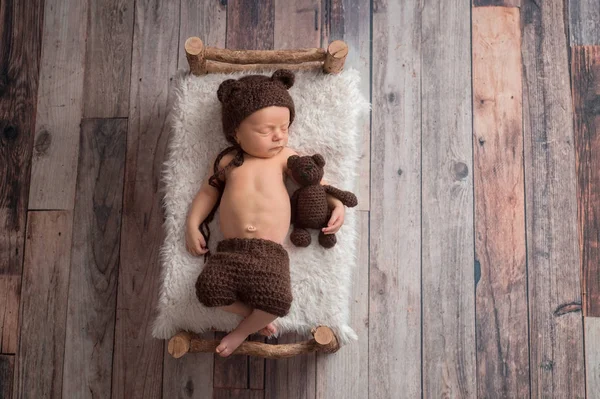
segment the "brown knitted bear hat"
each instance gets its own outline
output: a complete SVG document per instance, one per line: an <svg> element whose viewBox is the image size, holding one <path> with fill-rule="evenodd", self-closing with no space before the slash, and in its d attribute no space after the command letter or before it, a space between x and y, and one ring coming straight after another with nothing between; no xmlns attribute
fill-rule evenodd
<svg viewBox="0 0 600 399"><path fill-rule="evenodd" d="M273 73L271 77L260 75L252 75L244 76L238 79L227 79L220 84L217 93L218 98L222 105L222 120L224 132L228 141L235 145L235 130L246 117L259 110L271 106L278 106L290 108L290 126L295 116L294 102L288 91L294 84L295 76L292 71L285 69L279 69Z"/></svg>

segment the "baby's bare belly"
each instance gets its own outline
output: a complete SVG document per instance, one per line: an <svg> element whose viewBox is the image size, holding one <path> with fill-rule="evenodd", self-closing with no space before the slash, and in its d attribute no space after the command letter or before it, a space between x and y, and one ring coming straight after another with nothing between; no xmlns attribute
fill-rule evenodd
<svg viewBox="0 0 600 399"><path fill-rule="evenodd" d="M291 210L289 195L282 181L258 188L243 182L238 183L228 180L220 205L220 225L224 238L260 238L282 243L289 231Z"/></svg>

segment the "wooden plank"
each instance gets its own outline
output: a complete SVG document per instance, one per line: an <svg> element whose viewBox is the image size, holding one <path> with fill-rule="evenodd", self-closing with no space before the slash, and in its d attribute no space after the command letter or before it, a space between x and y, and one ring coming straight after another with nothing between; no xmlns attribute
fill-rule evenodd
<svg viewBox="0 0 600 399"><path fill-rule="evenodd" d="M30 397L34 398L43 397L61 398L62 392L63 361L67 307L72 227L72 213L67 211L29 212L28 216L23 271L23 283L20 313L21 324L18 357L15 371L13 398Z"/></svg>
<svg viewBox="0 0 600 399"><path fill-rule="evenodd" d="M180 23L180 27L178 51L178 68L183 68L189 70L184 49L184 44L188 37L195 36L200 37L206 46L209 46L221 48L225 48L226 35L227 11L226 2L205 0L201 1L191 0L181 0Z"/></svg>
<svg viewBox="0 0 600 399"><path fill-rule="evenodd" d="M369 253L369 212L362 210L359 214L358 230L362 232L358 250L358 267L355 271L350 311L351 317L350 325L358 335L358 341L350 343L334 354L317 354L316 365L316 398L367 398L369 393L368 367L369 363L369 306L368 301L369 279L368 271Z"/></svg>
<svg viewBox="0 0 600 399"><path fill-rule="evenodd" d="M345 69L353 68L359 71L361 78L360 89L365 99L370 99L371 95L371 22L370 2L366 0L327 0L323 6L323 22L321 46L326 48L332 40L343 40L349 45L349 51L345 63ZM371 131L370 127L371 123L370 115L362 115L358 123L362 132L361 154L356 193L358 200L357 210L370 210L370 170L371 162L370 157ZM382 7L378 3L374 3L373 7Z"/></svg>
<svg viewBox="0 0 600 399"><path fill-rule="evenodd" d="M573 120L568 66L567 43L562 6L544 2L528 2L522 7L523 31L522 53L524 66L523 99L527 245L528 251L528 282L529 292L531 397L585 397L584 375L583 332L582 319L579 311L581 303L577 233L577 218L575 154L573 140Z"/></svg>
<svg viewBox="0 0 600 399"><path fill-rule="evenodd" d="M361 157L356 192L359 202L356 209L361 211L359 215L360 247L357 270L355 271L353 292L351 302L351 325L359 336L359 340L350 344L335 355L316 355L316 396L330 398L368 397L369 388L369 377L367 372L369 363L369 327L368 268L364 266L369 264L369 236L370 182L370 115L363 115L358 123L362 132ZM365 99L370 99L371 77L370 65L371 15L369 2L362 0L333 0L322 3L322 47L327 47L332 40L343 40L349 45L349 53L345 63L345 69L353 68L358 70L361 76L360 89Z"/></svg>
<svg viewBox="0 0 600 399"><path fill-rule="evenodd" d="M213 376L214 370L213 353L196 353L184 356L179 359L175 359L167 352L167 345L165 345L164 359L163 394L162 398L190 398L201 399L213 397ZM214 340L215 332L208 332L200 335L203 339Z"/></svg>
<svg viewBox="0 0 600 399"><path fill-rule="evenodd" d="M304 354L285 359L266 359L265 382L264 399L276 399L280 398L299 399L311 399L316 397L315 375L316 369L315 353ZM272 340L276 344L283 344L304 341L310 338L299 334L290 333L282 334L279 338Z"/></svg>
<svg viewBox="0 0 600 399"><path fill-rule="evenodd" d="M12 395L13 371L14 371L15 355L10 355L0 354L0 398L11 399Z"/></svg>
<svg viewBox="0 0 600 399"><path fill-rule="evenodd" d="M265 359L260 357L248 356L248 388L254 390L264 390L265 374ZM251 335L248 339L249 341L260 342L270 344L274 339L269 339L259 334L256 333Z"/></svg>
<svg viewBox="0 0 600 399"><path fill-rule="evenodd" d="M582 303L584 316L591 316L600 317L600 106L600 46L572 46L571 51L571 62L572 92L574 108L575 149L577 176L578 217L579 245L581 264L582 292Z"/></svg>
<svg viewBox="0 0 600 399"><path fill-rule="evenodd" d="M570 45L600 45L600 2L597 0L568 0L569 14Z"/></svg>
<svg viewBox="0 0 600 399"><path fill-rule="evenodd" d="M274 10L275 14L274 23L274 49L321 48L321 22L320 20L321 2L317 0L302 0L293 2L282 0L274 0Z"/></svg>
<svg viewBox="0 0 600 399"><path fill-rule="evenodd" d="M248 388L248 356L238 355L231 356L224 358L214 353L214 388L239 388L243 389ZM225 332L218 332L214 334L216 339L220 340L228 334Z"/></svg>
<svg viewBox="0 0 600 399"><path fill-rule="evenodd" d="M426 3L422 12L422 218L422 259L423 397L455 396L473 398L476 394L476 370L473 266L474 262L472 156L472 114L470 28L470 6L468 2L456 1ZM399 229L402 233L406 238L406 230Z"/></svg>
<svg viewBox="0 0 600 399"><path fill-rule="evenodd" d="M375 398L388 398L393 397L410 398L421 397L421 151L421 3L416 0L402 2L374 3L373 14L373 59L373 88L371 170L370 265L369 342L369 396Z"/></svg>
<svg viewBox="0 0 600 399"><path fill-rule="evenodd" d="M85 93L83 111L83 118L104 118L127 117L129 108L129 95L131 64L131 53L133 21L134 0L111 0L99 2L90 2L84 81Z"/></svg>
<svg viewBox="0 0 600 399"><path fill-rule="evenodd" d="M587 392L590 399L594 393L600 392L600 318L592 317L584 317L585 333L585 356L586 366L585 364L586 374Z"/></svg>
<svg viewBox="0 0 600 399"><path fill-rule="evenodd" d="M0 333L2 353L13 354L17 351L18 332L19 328L18 317L19 302L21 289L21 275L5 274L0 274ZM8 231L9 234L14 231Z"/></svg>
<svg viewBox="0 0 600 399"><path fill-rule="evenodd" d="M133 45L129 119L121 236L121 250L119 274L112 383L112 396L131 398L161 398L163 389L162 384L164 341L152 339L150 331L159 290L160 274L159 250L164 238L161 199L161 179L170 127L164 123L172 98L169 94L170 77L176 73L178 52L179 12L179 2L163 2L156 0L145 2L136 2Z"/></svg>
<svg viewBox="0 0 600 399"><path fill-rule="evenodd" d="M518 8L488 7L472 9L473 69L473 119L475 210L475 229L477 372L477 397L485 397L493 392L501 397L527 397L529 393L529 380L527 290L525 227L522 119L522 72L520 14Z"/></svg>
<svg viewBox="0 0 600 399"><path fill-rule="evenodd" d="M186 356L181 359L174 359L165 351L163 379L163 398L175 397L206 398L213 396L214 357L212 353L198 354L191 356ZM178 53L178 68L188 69L184 48L184 44L189 36L199 36L207 46L225 47L226 31L226 8L224 3L220 2L207 1L181 0L179 17L180 21ZM202 335L206 339L215 339L215 332L208 332Z"/></svg>
<svg viewBox="0 0 600 399"><path fill-rule="evenodd" d="M11 354L17 352L18 315L27 204L31 169L31 159L35 121L41 48L44 0L27 2L15 1L0 1L0 48L2 52L0 59L0 164L3 170L0 180L0 224L3 232L0 236L0 352Z"/></svg>
<svg viewBox="0 0 600 399"><path fill-rule="evenodd" d="M46 0L43 25L43 43L41 61L31 176L31 185L29 195L29 209L58 209L73 210L74 204L80 123L82 117L85 41L87 26L88 1L74 0Z"/></svg>
<svg viewBox="0 0 600 399"><path fill-rule="evenodd" d="M237 389L215 388L213 399L264 399L264 390L241 389Z"/></svg>
<svg viewBox="0 0 600 399"><path fill-rule="evenodd" d="M521 4L522 0L473 0L473 7L491 6L498 7L521 7Z"/></svg>
<svg viewBox="0 0 600 399"><path fill-rule="evenodd" d="M63 380L63 397L111 397L111 372L113 355L115 315L121 223L123 183L125 160L127 125L127 119L85 119L82 123L74 217L70 281L69 285L67 327L65 346L65 364Z"/></svg>
<svg viewBox="0 0 600 399"><path fill-rule="evenodd" d="M274 48L274 0L267 0L258 2L253 0L229 0L227 4L227 27L226 48L234 49L270 50Z"/></svg>

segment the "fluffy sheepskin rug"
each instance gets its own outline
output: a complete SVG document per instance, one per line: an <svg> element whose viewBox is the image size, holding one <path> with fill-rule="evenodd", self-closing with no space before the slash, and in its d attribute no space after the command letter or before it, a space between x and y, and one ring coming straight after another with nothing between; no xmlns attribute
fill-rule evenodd
<svg viewBox="0 0 600 399"><path fill-rule="evenodd" d="M212 328L226 332L231 331L241 321L241 317L215 308L204 307L195 297L195 282L203 267L203 257L195 257L186 252L184 233L186 217L190 205L208 171L208 165L217 154L228 145L223 135L220 116L221 106L216 95L219 84L227 78L238 78L249 73L215 74L198 77L180 72L174 83L175 101L168 118L172 130L162 177L164 181L165 239L160 251L161 269L161 286L156 317L153 323L153 337L166 340L181 330L204 332ZM302 155L322 154L326 160L324 180L341 189L356 192L361 141L358 123L361 114L369 111L370 105L359 90L360 75L355 69L349 69L336 76L310 71L297 72L294 86L290 90L296 109L296 118L290 129L289 146ZM338 243L332 250L319 247L316 230L312 232L314 242L307 248L297 248L290 243L289 234L283 246L289 251L293 302L288 316L275 320L279 335L293 332L309 337L311 328L321 325L330 326L343 345L358 338L349 324L352 282L357 267L369 267L365 264L357 265L358 225L356 208L347 208L345 223L338 233ZM223 238L218 228L218 212L211 227L210 249L214 252L218 241ZM288 189L291 193L295 187L289 185ZM270 76L272 72L262 72Z"/></svg>

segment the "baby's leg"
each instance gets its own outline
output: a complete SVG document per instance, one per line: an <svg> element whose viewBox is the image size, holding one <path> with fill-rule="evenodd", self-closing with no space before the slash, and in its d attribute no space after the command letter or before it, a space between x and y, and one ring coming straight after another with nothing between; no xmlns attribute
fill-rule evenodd
<svg viewBox="0 0 600 399"><path fill-rule="evenodd" d="M221 340L220 345L216 348L216 352L220 354L223 358L229 356L249 335L263 328L275 320L278 316L270 314L259 309L254 309L251 315L246 318L230 333Z"/></svg>
<svg viewBox="0 0 600 399"><path fill-rule="evenodd" d="M219 309L236 314L237 314L246 318L252 313L253 309L252 307L238 300L233 303L233 304L226 306L219 307ZM276 327L270 322L267 326L261 329L253 332L258 332L263 335L268 337L276 333L277 331Z"/></svg>
<svg viewBox="0 0 600 399"><path fill-rule="evenodd" d="M239 315L245 317L249 316L252 312L253 308L248 305L238 300L233 303L233 304L226 306L219 307L219 309Z"/></svg>

